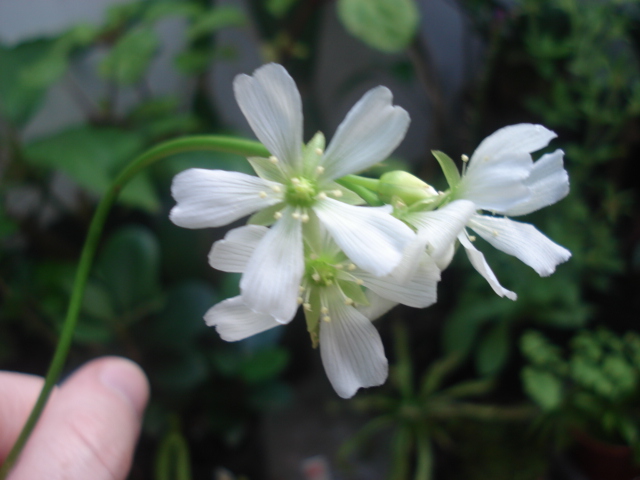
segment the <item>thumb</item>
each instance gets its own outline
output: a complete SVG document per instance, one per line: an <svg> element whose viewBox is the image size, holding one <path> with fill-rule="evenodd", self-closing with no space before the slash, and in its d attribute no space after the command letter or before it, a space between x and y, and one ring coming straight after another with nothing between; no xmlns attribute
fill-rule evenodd
<svg viewBox="0 0 640 480"><path fill-rule="evenodd" d="M53 394L25 448L10 476L9 480L27 480L37 478L77 480L91 479L100 480L120 480L126 477L130 468L134 449L139 433L142 415L149 396L148 382L142 370L131 361L116 357L105 357L87 363L70 377Z"/></svg>

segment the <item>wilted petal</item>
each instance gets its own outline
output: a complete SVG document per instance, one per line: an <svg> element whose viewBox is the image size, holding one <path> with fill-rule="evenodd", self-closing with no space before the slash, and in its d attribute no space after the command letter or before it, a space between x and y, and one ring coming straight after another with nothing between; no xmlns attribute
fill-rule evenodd
<svg viewBox="0 0 640 480"><path fill-rule="evenodd" d="M242 74L235 77L233 85L236 99L243 113L257 137L267 148L274 155L292 172L300 172L302 153L302 144L303 122L302 105L299 93L293 80L282 66L271 63L258 68L252 76Z"/></svg>
<svg viewBox="0 0 640 480"><path fill-rule="evenodd" d="M547 129L541 125L529 124L517 124L502 128L492 134L481 142L473 154L469 162L468 171L478 167L485 162L490 163L508 161L509 157L513 155L518 155L522 153L529 154L539 150L547 146L550 141L557 136L553 131ZM529 158L529 162L533 161Z"/></svg>
<svg viewBox="0 0 640 480"><path fill-rule="evenodd" d="M564 152L561 150L556 150L555 152L543 155L540 159L536 161L529 177L525 181L525 185L531 190L531 195L527 200L517 204L503 212L506 215L513 216L524 215L540 209L544 207L555 203L566 196L569 192L569 177L563 165L563 156Z"/></svg>
<svg viewBox="0 0 640 480"><path fill-rule="evenodd" d="M320 331L320 346L322 361L328 377L333 387L339 396L343 398L351 398L359 388L381 385L386 380L388 373L388 364L379 334L372 322L355 308L351 306L344 305L340 296L335 292L325 290L324 303L329 309L330 322L321 320Z"/></svg>
<svg viewBox="0 0 640 480"><path fill-rule="evenodd" d="M402 222L390 215L390 208L384 207L364 207L348 205L332 199L328 198L317 203L313 208L321 222L331 235L336 243L353 262L362 269L379 276L387 275L400 263L404 250L415 237L411 229Z"/></svg>
<svg viewBox="0 0 640 480"><path fill-rule="evenodd" d="M387 158L403 139L407 130L410 120L408 113L400 107L392 105L393 95L386 87L379 86L367 92L353 107L339 126L324 155L322 162L324 169L324 178L336 179L348 174L359 172Z"/></svg>
<svg viewBox="0 0 640 480"><path fill-rule="evenodd" d="M267 232L268 228L256 225L248 225L228 231L223 240L215 242L208 256L209 263L212 267L222 271L229 272L240 273L244 271L246 265L257 246Z"/></svg>
<svg viewBox="0 0 640 480"><path fill-rule="evenodd" d="M487 281L494 291L497 294L501 297L506 297L514 301L517 299L517 295L513 292L508 290L501 286L495 275L487 263L483 254L474 247L472 243L467 237L465 233L463 233L458 238L462 246L463 246L472 265Z"/></svg>
<svg viewBox="0 0 640 480"><path fill-rule="evenodd" d="M218 333L223 340L232 342L242 340L249 337L280 325L274 318L268 315L255 312L248 308L243 302L240 296L236 296L222 301L211 308L206 312L204 318L207 325L215 327Z"/></svg>
<svg viewBox="0 0 640 480"><path fill-rule="evenodd" d="M416 308L424 308L436 302L437 298L437 284L440 279L440 271L433 260L424 251L418 262L418 266L412 278L407 283L399 283L391 276L381 277L377 277L362 271L353 271L354 276L363 280L364 286L372 290L380 296L401 304Z"/></svg>
<svg viewBox="0 0 640 480"><path fill-rule="evenodd" d="M270 229L258 245L246 266L240 285L243 300L248 307L257 312L268 314L274 317L282 323L288 323L294 316L298 307L297 299L299 294L299 288L304 269L302 230L300 221L293 218L291 209L287 208L282 211L283 215Z"/></svg>
<svg viewBox="0 0 640 480"><path fill-rule="evenodd" d="M172 194L177 203L170 213L170 218L172 222L179 226L191 229L222 226L227 224L261 209L280 202L282 195L277 195L272 191L271 186L276 184L257 177L237 172L201 169L194 168L186 170L175 176L172 185Z"/></svg>
<svg viewBox="0 0 640 480"><path fill-rule="evenodd" d="M407 215L406 220L412 225L418 229L418 235L427 246L429 254L435 257L445 256L468 221L475 213L477 209L473 202L466 200L456 200L437 210L428 212L418 212Z"/></svg>
<svg viewBox="0 0 640 480"><path fill-rule="evenodd" d="M566 261L571 257L571 253L566 249L553 242L539 231L532 225L518 222L505 218L476 215L468 224L475 232L496 248L519 259L531 267L541 276L548 276L554 272L557 265Z"/></svg>

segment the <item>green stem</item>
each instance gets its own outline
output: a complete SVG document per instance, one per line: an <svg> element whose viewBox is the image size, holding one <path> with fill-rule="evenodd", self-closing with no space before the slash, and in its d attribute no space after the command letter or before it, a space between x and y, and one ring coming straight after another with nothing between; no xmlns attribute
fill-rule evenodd
<svg viewBox="0 0 640 480"><path fill-rule="evenodd" d="M340 179L342 182L366 188L374 192L377 192L380 180L378 179L371 178L354 175L346 175Z"/></svg>
<svg viewBox="0 0 640 480"><path fill-rule="evenodd" d="M370 205L375 206L380 206L384 204L376 193L378 188L379 180L352 175L347 175L334 181L339 184L351 190L362 198L366 202Z"/></svg>
<svg viewBox="0 0 640 480"><path fill-rule="evenodd" d="M4 480L11 470L37 422L62 371L70 348L81 307L86 284L104 224L110 209L125 184L141 170L159 160L178 153L197 150L208 150L238 154L242 156L268 156L269 152L258 142L230 137L212 136L186 137L168 141L154 147L139 156L123 169L99 203L91 222L81 255L66 316L57 347L45 378L44 385L34 407L17 440L0 469L0 480Z"/></svg>

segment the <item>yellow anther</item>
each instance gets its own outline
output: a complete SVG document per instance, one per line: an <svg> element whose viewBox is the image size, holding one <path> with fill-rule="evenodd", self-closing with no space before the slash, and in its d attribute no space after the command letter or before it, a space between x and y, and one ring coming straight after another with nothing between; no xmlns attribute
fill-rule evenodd
<svg viewBox="0 0 640 480"><path fill-rule="evenodd" d="M317 282L319 282L321 280L321 276L316 272L312 274L312 279Z"/></svg>
<svg viewBox="0 0 640 480"><path fill-rule="evenodd" d="M277 157L272 155L272 156L269 157L269 161L273 164L277 164L278 162L278 161Z"/></svg>
<svg viewBox="0 0 640 480"><path fill-rule="evenodd" d="M302 214L300 218L303 223L307 223L309 220L309 215L305 213L303 214Z"/></svg>
<svg viewBox="0 0 640 480"><path fill-rule="evenodd" d="M322 166L317 166L316 169L316 173L319 175L321 175L323 172L324 174L325 168Z"/></svg>
<svg viewBox="0 0 640 480"><path fill-rule="evenodd" d="M317 196L316 198L319 200L326 200L327 198L327 196L325 192L320 192Z"/></svg>
<svg viewBox="0 0 640 480"><path fill-rule="evenodd" d="M357 278L355 282L358 286L359 284L360 286L364 284L364 281L362 280L363 279Z"/></svg>
<svg viewBox="0 0 640 480"><path fill-rule="evenodd" d="M470 241L474 242L476 240L476 236L472 235L468 235L470 236L468 237Z"/></svg>
<svg viewBox="0 0 640 480"><path fill-rule="evenodd" d="M276 220L280 220L278 219L282 218L282 213L279 211L274 213L274 217Z"/></svg>
<svg viewBox="0 0 640 480"><path fill-rule="evenodd" d="M300 213L296 211L292 213L292 217L297 220L299 220L301 217Z"/></svg>
<svg viewBox="0 0 640 480"><path fill-rule="evenodd" d="M323 321L328 323L331 322L331 317L327 315L323 316L322 319Z"/></svg>
<svg viewBox="0 0 640 480"><path fill-rule="evenodd" d="M493 232L491 232L494 237L497 237L498 235L498 231L494 230L491 231Z"/></svg>
<svg viewBox="0 0 640 480"><path fill-rule="evenodd" d="M260 191L259 193L259 197L261 198L265 198L267 197L267 193L263 191Z"/></svg>
<svg viewBox="0 0 640 480"><path fill-rule="evenodd" d="M467 162L469 161L469 157L465 154L462 154L461 156L461 160L466 163Z"/></svg>
<svg viewBox="0 0 640 480"><path fill-rule="evenodd" d="M300 306L301 305L304 303L304 299L301 297L297 297L297 302Z"/></svg>
<svg viewBox="0 0 640 480"><path fill-rule="evenodd" d="M342 270L344 268L343 264L336 264L335 267L338 270Z"/></svg>
<svg viewBox="0 0 640 480"><path fill-rule="evenodd" d="M321 155L323 154L323 150L321 148L317 148L316 147L315 152L317 155Z"/></svg>
<svg viewBox="0 0 640 480"><path fill-rule="evenodd" d="M272 185L271 188L275 193L280 193L281 191L281 189L279 185Z"/></svg>
<svg viewBox="0 0 640 480"><path fill-rule="evenodd" d="M328 314L328 308L324 306L320 308L322 309L320 310L321 314L325 315Z"/></svg>
<svg viewBox="0 0 640 480"><path fill-rule="evenodd" d="M343 192L341 190L337 189L332 192L335 197L339 198L343 196Z"/></svg>
<svg viewBox="0 0 640 480"><path fill-rule="evenodd" d="M299 292L301 292L301 293L305 291L305 287L301 285L299 287Z"/></svg>
<svg viewBox="0 0 640 480"><path fill-rule="evenodd" d="M312 311L311 304L309 303L303 303L303 309L306 311L310 311L308 312Z"/></svg>
<svg viewBox="0 0 640 480"><path fill-rule="evenodd" d="M301 182L299 178L295 177L293 178L291 178L291 183L295 185L299 185Z"/></svg>
<svg viewBox="0 0 640 480"><path fill-rule="evenodd" d="M357 267L354 263L350 263L347 268L350 271L352 271L356 269Z"/></svg>
<svg viewBox="0 0 640 480"><path fill-rule="evenodd" d="M345 305L349 305L349 306L354 304L354 301L350 298L346 297L344 301Z"/></svg>

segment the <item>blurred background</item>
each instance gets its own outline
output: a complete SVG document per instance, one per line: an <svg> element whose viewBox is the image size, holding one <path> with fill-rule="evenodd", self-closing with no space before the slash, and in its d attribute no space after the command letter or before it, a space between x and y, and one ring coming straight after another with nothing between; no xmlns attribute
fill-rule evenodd
<svg viewBox="0 0 640 480"><path fill-rule="evenodd" d="M252 172L245 158L211 152L179 154L158 163L132 180L110 215L91 277L67 370L104 353L124 355L141 364L151 380L153 394L130 479L430 479L629 479L639 475L634 458L640 458L640 336L640 218L636 162L640 143L640 2L636 0L85 0L0 0L0 368L43 375L56 344L79 255L95 205L124 164L160 141L186 135L216 133L254 138L233 97L232 78L273 60L284 65L296 81L304 102L305 141L320 129L329 139L346 113L368 88L386 84L413 119L406 138L391 158L373 172L405 168L441 190L447 185L430 150L443 150L456 160L500 127L516 123L541 123L558 134L549 149L563 148L572 191L562 202L523 218L574 254L552 277L541 278L517 260L478 243L503 286L518 293L517 302L497 297L460 252L443 275L437 304L423 311L399 307L377 322L391 365L390 380L382 387L361 391L351 400L341 400L331 389L301 320L233 345L222 341L201 319L212 304L237 294L238 276L213 271L205 261L210 247L227 229L188 231L169 223L171 178L190 166Z"/></svg>

